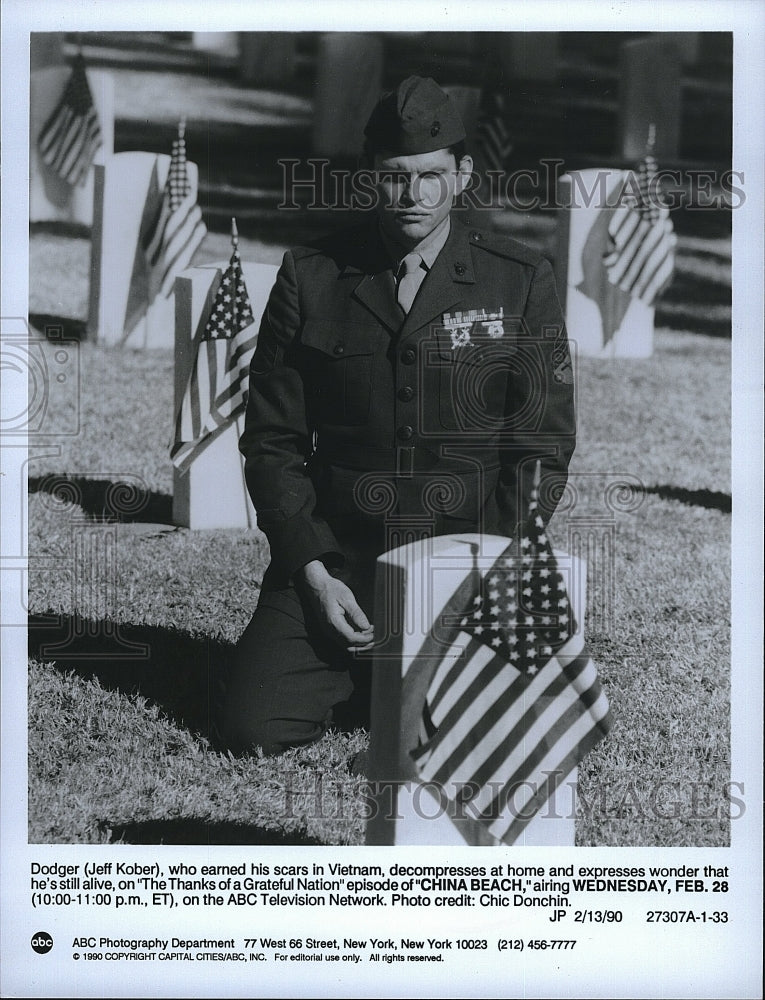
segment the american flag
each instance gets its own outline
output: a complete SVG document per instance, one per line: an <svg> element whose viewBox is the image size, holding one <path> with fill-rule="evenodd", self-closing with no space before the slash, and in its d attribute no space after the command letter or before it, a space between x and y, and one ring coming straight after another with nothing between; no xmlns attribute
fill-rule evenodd
<svg viewBox="0 0 765 1000"><path fill-rule="evenodd" d="M464 609L455 643L436 667L427 691L421 722L420 745L411 753L423 781L434 783L454 809L469 818L477 844L491 840L512 845L559 785L610 728L610 709L570 605L565 584L538 511L538 487L534 487L520 544L512 543L482 578L475 581L469 606ZM455 659L455 649L463 648L463 655Z"/></svg>
<svg viewBox="0 0 765 1000"><path fill-rule="evenodd" d="M217 430L245 410L246 405L249 365L258 338L253 313L242 271L235 223L233 223L233 252L216 292L197 351L191 373L177 418L171 453L172 463L183 472L187 469L198 452L206 445Z"/></svg>
<svg viewBox="0 0 765 1000"><path fill-rule="evenodd" d="M674 270L675 247L677 242L667 207L661 203L657 186L653 183L658 171L657 163L652 153L654 142L654 131L652 126L645 156L638 166L636 174L637 193L627 195L613 213L607 229L613 245L603 260L610 283L651 306L670 280Z"/></svg>
<svg viewBox="0 0 765 1000"><path fill-rule="evenodd" d="M477 127L477 141L482 167L485 171L505 171L513 146L507 122L507 96L499 91L493 90L485 95Z"/></svg>
<svg viewBox="0 0 765 1000"><path fill-rule="evenodd" d="M72 71L60 101L44 125L38 137L38 147L42 160L63 179L73 186L84 183L96 153L102 144L101 128L87 78L84 58L80 52L74 59Z"/></svg>
<svg viewBox="0 0 765 1000"><path fill-rule="evenodd" d="M149 288L149 303L159 295L167 298L171 293L176 275L186 267L205 236L207 231L188 178L185 141L185 123L181 121L178 131L178 137L174 140L167 179L157 214L146 236L143 248L150 275Z"/></svg>

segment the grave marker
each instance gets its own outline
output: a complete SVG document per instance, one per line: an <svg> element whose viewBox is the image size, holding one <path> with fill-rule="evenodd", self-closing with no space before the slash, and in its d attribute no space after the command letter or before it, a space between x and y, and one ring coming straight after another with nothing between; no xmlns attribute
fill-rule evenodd
<svg viewBox="0 0 765 1000"><path fill-rule="evenodd" d="M558 214L558 246L556 254L556 273L557 287L566 320L569 339L578 355L608 358L620 357L647 358L653 354L654 308L638 298L634 298L610 282L603 261L610 247L608 227L628 175L626 171L596 168L561 176L558 189L562 208Z"/></svg>
<svg viewBox="0 0 765 1000"><path fill-rule="evenodd" d="M449 599L473 571L485 578L509 543L504 537L482 535L451 535L415 542L384 553L378 560L375 594L375 632L377 638L373 664L372 713L368 775L370 784L366 841L369 845L438 845L493 844L497 842L470 820L469 801L462 807L446 804L432 782L424 782L410 753L417 747L421 734L425 693L439 661L463 661L464 637L452 645L455 631L448 628L468 590L450 605ZM573 845L577 769L566 777L548 801L528 824L515 844L532 846ZM586 603L586 567L583 560L555 552L562 573L581 637Z"/></svg>
<svg viewBox="0 0 765 1000"><path fill-rule="evenodd" d="M105 343L134 348L172 348L175 309L172 294L172 283L175 275L185 268L202 240L206 231L197 203L198 171L195 164L186 160L182 122L172 156L142 152L128 152L113 155L107 164L96 169L88 334Z"/></svg>
<svg viewBox="0 0 765 1000"><path fill-rule="evenodd" d="M194 459L188 471L174 470L173 503L173 523L194 529L227 528L255 528L256 518L244 481L243 459L238 449L238 440L243 428L243 417L239 417L216 436ZM188 269L175 280L175 413L180 409L194 360L195 342L208 317L219 278L229 262L223 262ZM243 261L242 270L253 313L255 330L259 324L278 270L275 265Z"/></svg>

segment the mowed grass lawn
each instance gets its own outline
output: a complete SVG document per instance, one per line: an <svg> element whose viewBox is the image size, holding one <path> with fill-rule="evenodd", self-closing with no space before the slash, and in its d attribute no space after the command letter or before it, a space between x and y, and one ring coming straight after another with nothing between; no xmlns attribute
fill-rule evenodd
<svg viewBox="0 0 765 1000"><path fill-rule="evenodd" d="M57 454L30 461L29 839L33 842L80 843L363 843L363 778L349 773L348 762L367 743L367 734L331 732L317 744L279 759L233 758L216 748L210 727L211 709L228 654L250 617L267 560L267 545L256 530L191 531L170 526L172 476L167 447L172 427L172 358L169 352L135 353L85 343L79 347L80 392L57 402L63 416L79 407L80 432L69 439L55 439ZM730 341L659 329L651 360L580 360L578 372L580 440L571 471L577 502L552 520L551 537L559 549L589 523L599 541L592 549L587 637L614 713L613 731L581 766L576 843L583 845L726 845L729 841L729 717ZM629 496L609 487L627 478L638 488Z"/></svg>

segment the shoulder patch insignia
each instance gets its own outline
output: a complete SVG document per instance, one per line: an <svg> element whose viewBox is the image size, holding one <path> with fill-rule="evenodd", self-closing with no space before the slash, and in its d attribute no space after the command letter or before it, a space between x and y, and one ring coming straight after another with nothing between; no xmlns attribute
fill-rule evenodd
<svg viewBox="0 0 765 1000"><path fill-rule="evenodd" d="M574 374L569 352L566 346L559 346L553 353L552 361L553 363L553 377L556 383L570 385L574 383Z"/></svg>

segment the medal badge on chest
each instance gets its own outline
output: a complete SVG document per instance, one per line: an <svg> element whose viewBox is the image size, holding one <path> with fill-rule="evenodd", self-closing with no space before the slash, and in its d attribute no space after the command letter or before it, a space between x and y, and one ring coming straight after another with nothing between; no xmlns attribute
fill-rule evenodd
<svg viewBox="0 0 765 1000"><path fill-rule="evenodd" d="M486 336L490 339L499 339L505 336L503 306L496 311L491 311L483 309L477 309L444 314L442 319L443 325L450 333L452 350L474 346L473 334Z"/></svg>
<svg viewBox="0 0 765 1000"><path fill-rule="evenodd" d="M472 346L471 335L471 328L469 324L458 328L451 328L450 333L452 351L463 347Z"/></svg>

